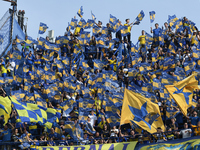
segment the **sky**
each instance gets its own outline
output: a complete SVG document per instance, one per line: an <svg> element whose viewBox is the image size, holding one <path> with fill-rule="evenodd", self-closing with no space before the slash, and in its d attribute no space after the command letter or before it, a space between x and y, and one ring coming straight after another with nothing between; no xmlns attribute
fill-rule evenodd
<svg viewBox="0 0 200 150"><path fill-rule="evenodd" d="M125 19L129 18L132 23L142 9L145 14L144 18L138 26L137 25L133 26L131 33L131 39L133 43L137 42L138 38L141 34L141 31L144 30L150 34L150 26L154 27L154 23L158 23L161 28L168 18L168 15L175 15L179 18L186 16L190 20L194 21L199 29L200 27L199 11L200 5L200 0L162 0L97 0L35 0L18 0L17 10L25 10L25 17L28 17L27 26L27 31L28 35L35 39L38 37L39 24L42 22L48 25L48 30L54 30L54 37L59 36L63 36L65 31L68 24L75 15L77 19L81 19L77 14L78 9L83 5L83 17L86 21L91 18L91 10L98 20L102 21L104 26L109 22L109 18L110 14L111 14L121 20L124 25ZM0 0L0 19L4 14L10 8L10 3ZM150 22L149 11L156 11L155 21L151 25ZM44 37L49 34L47 32L40 36Z"/></svg>

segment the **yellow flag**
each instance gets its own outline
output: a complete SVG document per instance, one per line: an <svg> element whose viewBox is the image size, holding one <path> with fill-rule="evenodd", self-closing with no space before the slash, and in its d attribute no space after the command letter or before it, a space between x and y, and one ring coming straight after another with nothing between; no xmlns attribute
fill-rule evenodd
<svg viewBox="0 0 200 150"><path fill-rule="evenodd" d="M150 133L154 133L157 132L157 128L160 127L164 130L163 131L165 130L164 124L163 123L158 105L152 102L148 99L139 94L134 92L127 89L125 89L123 102L121 118L120 124L124 124L128 123L132 124L136 124L143 129Z"/></svg>
<svg viewBox="0 0 200 150"><path fill-rule="evenodd" d="M195 77L196 75L197 74L192 74L192 75L188 77L183 80L172 85L166 85L165 87L173 98L177 104L180 108L182 112L186 117L187 115L187 109L192 105L192 101L193 91L195 89L199 89L198 86L198 82Z"/></svg>

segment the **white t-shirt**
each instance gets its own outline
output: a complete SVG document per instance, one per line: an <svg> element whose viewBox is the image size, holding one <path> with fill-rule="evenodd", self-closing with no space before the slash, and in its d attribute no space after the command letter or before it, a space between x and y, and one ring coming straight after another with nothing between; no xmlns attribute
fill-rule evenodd
<svg viewBox="0 0 200 150"><path fill-rule="evenodd" d="M182 138L187 138L191 137L191 133L189 133L193 131L190 129L184 129L180 131L180 133L182 136Z"/></svg>
<svg viewBox="0 0 200 150"><path fill-rule="evenodd" d="M11 69L9 70L14 71L15 66L15 62L10 62L9 67L8 65L8 69Z"/></svg>
<svg viewBox="0 0 200 150"><path fill-rule="evenodd" d="M87 116L91 118L91 119L90 123L92 127L93 127L93 126L95 122L96 119L97 121L97 117L94 115L89 115Z"/></svg>
<svg viewBox="0 0 200 150"><path fill-rule="evenodd" d="M110 137L117 137L117 134L115 132L119 133L117 132L119 132L118 129L111 129L111 133Z"/></svg>

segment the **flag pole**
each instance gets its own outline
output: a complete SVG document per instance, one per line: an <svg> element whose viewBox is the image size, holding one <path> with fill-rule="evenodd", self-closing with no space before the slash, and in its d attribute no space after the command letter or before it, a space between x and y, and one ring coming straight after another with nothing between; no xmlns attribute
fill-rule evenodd
<svg viewBox="0 0 200 150"><path fill-rule="evenodd" d="M38 30L37 39L39 38L39 32ZM40 28L40 23L39 25L39 30Z"/></svg>

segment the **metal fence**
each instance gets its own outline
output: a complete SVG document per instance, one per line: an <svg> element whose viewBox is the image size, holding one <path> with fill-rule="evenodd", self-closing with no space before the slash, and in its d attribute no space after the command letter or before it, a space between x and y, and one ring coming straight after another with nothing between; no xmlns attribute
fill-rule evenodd
<svg viewBox="0 0 200 150"><path fill-rule="evenodd" d="M11 34L12 20L12 13L8 10L1 19L0 22L0 53L1 55L3 51L9 46L11 42L11 37L12 39L10 32Z"/></svg>

